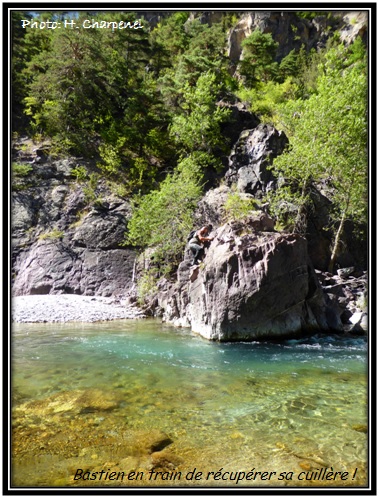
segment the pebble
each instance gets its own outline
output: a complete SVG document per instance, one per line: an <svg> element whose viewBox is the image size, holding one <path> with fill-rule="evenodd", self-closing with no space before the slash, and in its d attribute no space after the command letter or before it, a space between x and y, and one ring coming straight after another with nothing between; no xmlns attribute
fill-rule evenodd
<svg viewBox="0 0 379 498"><path fill-rule="evenodd" d="M52 295L37 295L17 296L12 298L12 321L18 323L38 323L43 322L47 323L84 322L91 322L127 319L145 318L144 313L135 306L131 305L126 306L119 302L115 302L114 298L109 298L98 296L87 296L68 294Z"/></svg>

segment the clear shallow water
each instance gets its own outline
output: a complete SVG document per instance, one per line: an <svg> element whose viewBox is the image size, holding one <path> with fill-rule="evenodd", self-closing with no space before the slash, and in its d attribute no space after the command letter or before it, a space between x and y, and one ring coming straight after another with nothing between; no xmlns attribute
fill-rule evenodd
<svg viewBox="0 0 379 498"><path fill-rule="evenodd" d="M321 336L281 343L212 343L183 331L149 321L124 321L83 325L19 324L14 328L12 350L12 384L14 415L14 485L68 486L89 484L72 480L76 468L119 468L126 471L137 468L146 472L155 466L148 445L161 434L168 435L173 442L162 451L167 453L165 461L154 468L187 471L195 468L203 470L265 470L282 472L318 469L328 467L352 473L358 467L358 477L363 475L367 457L367 344L364 338L345 339ZM284 482L272 481L264 485L283 485ZM288 485L305 485L298 480ZM160 481L159 485L173 484Z"/></svg>

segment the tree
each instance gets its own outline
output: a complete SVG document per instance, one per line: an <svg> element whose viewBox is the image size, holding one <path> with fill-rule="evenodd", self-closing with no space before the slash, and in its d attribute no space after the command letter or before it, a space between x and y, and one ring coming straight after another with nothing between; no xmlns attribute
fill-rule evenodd
<svg viewBox="0 0 379 498"><path fill-rule="evenodd" d="M298 208L294 229L299 230L304 226L307 210L310 204L310 187L322 181L326 182L332 191L332 209L330 215L335 227L332 251L329 270L333 269L345 223L349 219L359 222L365 221L367 210L367 100L366 61L352 56L355 47L346 48L340 46L327 52L324 71L317 83L317 92L305 101L293 101L282 107L282 118L291 142L288 151L274 160L273 167L277 174L283 175L285 181L272 196L278 201L286 200L297 204Z"/></svg>
<svg viewBox="0 0 379 498"><path fill-rule="evenodd" d="M183 94L186 87L194 87L202 74L211 71L215 76L221 90L230 90L235 82L228 72L230 61L225 55L226 37L220 22L210 26L201 23L196 19L189 23L183 24L181 28L185 35L178 36L178 40L182 40L180 51L175 51L171 59L171 66L161 73L157 83L171 116L175 116L183 101ZM162 40L164 49L169 50L172 42Z"/></svg>
<svg viewBox="0 0 379 498"><path fill-rule="evenodd" d="M153 259L163 274L170 272L179 261L189 232L193 226L193 214L202 193L202 170L207 159L204 153L194 153L180 162L175 172L167 176L165 180L161 183L159 188L142 197L135 199L133 213L128 225L128 230L125 243L144 248L152 248L153 254Z"/></svg>
<svg viewBox="0 0 379 498"><path fill-rule="evenodd" d="M183 102L181 106L181 113L173 118L170 128L170 135L176 143L181 149L182 155L195 150L206 152L212 156L216 148L225 146L225 140L221 133L220 125L228 119L230 113L228 109L216 105L217 97L220 90L220 84L217 84L217 78L215 74L209 71L199 77L195 87L190 86L187 82L183 90Z"/></svg>
<svg viewBox="0 0 379 498"><path fill-rule="evenodd" d="M48 50L50 45L50 37L46 30L29 30L22 27L22 20L31 21L32 17L30 13L15 11L11 13L11 34L12 38L11 55L11 84L12 106L12 125L13 131L25 131L28 126L28 120L24 113L23 101L27 94L27 85L33 74L26 71L27 66L32 57L41 51ZM47 17L41 17L42 20Z"/></svg>
<svg viewBox="0 0 379 498"><path fill-rule="evenodd" d="M245 79L247 86L254 87L259 81L267 81L274 78L276 76L278 69L278 63L274 61L279 44L273 40L272 36L268 33L264 35L258 27L251 35L242 41L243 53L243 58L240 63L239 72Z"/></svg>
<svg viewBox="0 0 379 498"><path fill-rule="evenodd" d="M176 12L168 17L163 19L151 33L151 40L154 45L160 46L165 59L171 59L170 64L178 56L186 50L188 46L189 36L185 28L185 24L189 16L189 12Z"/></svg>
<svg viewBox="0 0 379 498"><path fill-rule="evenodd" d="M279 67L279 74L281 81L284 81L287 77L291 76L295 76L299 73L300 69L300 62L303 51L302 49L298 54L293 48L281 61Z"/></svg>
<svg viewBox="0 0 379 498"><path fill-rule="evenodd" d="M51 35L50 51L40 51L29 63L29 74L33 73L26 102L26 111L32 118L36 127L46 134L59 140L71 144L73 149L80 150L88 149L99 136L106 136L108 141L120 123L132 123L133 132L140 119L140 115L144 113L144 107L141 98L141 84L143 80L145 63L148 59L149 46L146 33L140 31L100 29L67 29L62 30L56 29ZM101 19L114 21L125 20L125 16L120 13L102 15ZM130 137L130 144L135 144L135 134ZM76 21L79 25L83 20L83 14Z"/></svg>

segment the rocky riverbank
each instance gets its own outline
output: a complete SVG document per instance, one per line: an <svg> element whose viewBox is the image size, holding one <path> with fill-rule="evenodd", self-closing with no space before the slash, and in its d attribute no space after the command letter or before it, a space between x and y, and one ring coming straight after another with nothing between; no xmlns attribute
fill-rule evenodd
<svg viewBox="0 0 379 498"><path fill-rule="evenodd" d="M115 298L108 298L96 296L66 295L39 295L17 296L12 299L12 321L20 323L45 322L90 322L105 321L121 319L128 319L145 318L145 314L135 306L129 305Z"/></svg>

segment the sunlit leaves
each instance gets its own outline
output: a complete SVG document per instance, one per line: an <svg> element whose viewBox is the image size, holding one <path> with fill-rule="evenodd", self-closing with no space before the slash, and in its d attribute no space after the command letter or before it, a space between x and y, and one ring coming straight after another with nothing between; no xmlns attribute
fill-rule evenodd
<svg viewBox="0 0 379 498"><path fill-rule="evenodd" d="M159 189L155 190L144 196L136 199L132 217L128 224L127 243L142 247L152 247L154 259L168 271L177 263L189 232L193 225L193 214L202 193L201 181L204 164L207 160L205 153L194 153L182 161L175 172L167 177L160 185Z"/></svg>
<svg viewBox="0 0 379 498"><path fill-rule="evenodd" d="M196 86L192 87L187 84L184 88L183 94L182 113L174 117L170 129L170 134L173 139L183 151L201 150L211 153L215 147L221 146L225 140L221 135L220 126L229 116L229 111L216 105L217 96L221 86L217 82L216 75L211 72L203 73L198 79Z"/></svg>
<svg viewBox="0 0 379 498"><path fill-rule="evenodd" d="M317 82L317 91L307 100L291 101L281 106L281 118L290 140L290 146L288 151L274 160L273 166L277 174L281 174L286 180L285 184L287 197L292 197L293 201L300 206L309 202L308 191L304 186L316 185L321 181L326 181L330 188L332 204L331 218L341 226L349 218L356 221L364 221L367 205L366 191L367 185L367 77L365 73L364 59L351 58L352 50L340 46L327 51L323 72ZM283 196L284 190L280 187L274 196ZM341 230L336 232L340 237Z"/></svg>

